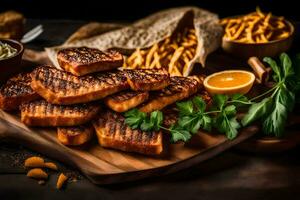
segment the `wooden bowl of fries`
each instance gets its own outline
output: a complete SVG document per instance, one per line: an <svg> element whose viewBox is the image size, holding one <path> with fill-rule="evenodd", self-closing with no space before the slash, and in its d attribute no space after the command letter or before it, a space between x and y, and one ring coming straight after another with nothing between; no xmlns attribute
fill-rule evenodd
<svg viewBox="0 0 300 200"><path fill-rule="evenodd" d="M222 40L222 47L224 51L234 56L242 58L247 59L252 56L260 58L267 57L265 56L272 57L279 55L280 53L288 51L292 44L295 29L292 23L282 17L273 16L271 13L266 14L261 12L262 11L258 10L256 12L248 14L249 15L238 16L222 19L221 22L225 29L225 34Z"/></svg>

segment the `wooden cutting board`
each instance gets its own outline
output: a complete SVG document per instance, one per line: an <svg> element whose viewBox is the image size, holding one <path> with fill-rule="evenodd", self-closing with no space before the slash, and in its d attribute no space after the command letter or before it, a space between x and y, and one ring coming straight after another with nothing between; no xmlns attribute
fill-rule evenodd
<svg viewBox="0 0 300 200"><path fill-rule="evenodd" d="M57 141L55 129L47 129L29 128L20 122L18 114L10 114L0 110L0 137L19 143L31 149L70 165L77 168L88 178L94 183L99 184L107 184L116 183L140 179L153 176L158 176L172 173L187 168L211 158L237 144L249 138L259 131L258 126L253 126L241 129L237 138L231 141L227 140L223 135L211 133L201 132L194 136L191 143L185 145L181 144L172 144L165 148L166 150L160 157L152 157L131 153L127 153L115 150L105 149L98 145L96 138L86 146L73 148L64 146ZM245 67L243 62L241 63L223 54L217 54L208 57L208 64L205 69L194 67L199 71L196 73L210 73L220 70L218 67L224 67L236 68ZM45 52L38 52L25 50L23 58L41 64L50 63ZM75 38L90 35L96 31L91 31L99 28L97 24L94 28L86 27L86 29L75 32ZM24 67L37 65L32 63L24 62Z"/></svg>
<svg viewBox="0 0 300 200"><path fill-rule="evenodd" d="M0 110L0 137L8 139L14 142L19 143L27 147L40 153L60 161L78 169L88 178L94 183L99 184L107 184L116 183L140 179L153 176L159 176L175 172L192 166L213 157L231 147L249 138L258 132L259 128L255 126L249 127L240 131L239 135L234 141L228 141L224 135L210 133L200 132L192 139L191 143L184 145L183 143L177 144L172 144L164 148L166 150L160 157L153 157L145 156L133 153L128 153L115 150L102 148L97 142L96 137L87 145L80 147L67 147L59 143L56 137L56 129L47 128L30 128L21 123L18 113L11 114ZM38 52L26 50L23 57L35 63L23 62L23 69L25 70L29 67L50 62L44 52ZM206 72L211 74L211 70L217 70L212 62L212 66ZM215 65L218 66L217 62Z"/></svg>
<svg viewBox="0 0 300 200"><path fill-rule="evenodd" d="M115 150L105 149L98 145L96 138L88 145L81 147L73 148L67 147L59 143L56 137L56 133L55 129L37 128L30 128L21 123L18 114L8 114L0 109L0 137L19 143L31 149L70 165L80 170L88 178L94 183L99 184L108 184L135 180L147 177L164 175L184 169L192 166L210 158L243 141L252 136L258 132L258 127L252 126L241 130L238 137L232 141L227 140L223 135L210 133L200 132L195 136L190 144L173 144L168 146L161 156L157 157L153 157L145 156L133 153L128 153Z"/></svg>
<svg viewBox="0 0 300 200"><path fill-rule="evenodd" d="M96 138L87 145L80 147L67 147L59 143L56 137L56 129L47 128L30 128L21 123L18 114L10 114L0 110L0 137L8 139L12 141L23 145L42 154L58 160L78 169L95 184L107 184L116 183L140 179L153 176L158 176L172 173L187 168L211 158L236 145L251 137L260 130L257 126L253 126L241 129L237 138L232 141L227 140L224 135L213 133L200 132L192 139L191 143L185 145L181 144L172 144L165 148L166 150L160 157L153 157L145 156L133 153L129 153L103 148L97 144ZM209 60L208 65L204 72L196 72L199 73L210 73L220 70L218 66L235 66L242 67L234 59L230 59L222 54L215 54ZM49 61L45 54L26 50L24 57L36 63L48 63ZM32 63L24 62L24 68L32 66Z"/></svg>

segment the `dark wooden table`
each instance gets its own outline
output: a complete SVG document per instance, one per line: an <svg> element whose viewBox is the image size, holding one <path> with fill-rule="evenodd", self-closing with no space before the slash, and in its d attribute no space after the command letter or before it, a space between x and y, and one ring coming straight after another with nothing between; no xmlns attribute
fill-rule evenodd
<svg viewBox="0 0 300 200"><path fill-rule="evenodd" d="M300 148L298 147L287 152L270 155L257 155L240 151L236 149L229 150L214 158L187 170L163 177L148 179L129 183L106 186L96 186L89 182L86 178L79 176L79 181L68 184L65 190L60 191L55 188L57 174L52 174L48 182L43 186L38 185L36 181L29 179L25 176L25 171L21 165L24 159L29 156L38 154L16 144L5 141L0 141L0 200L13 199L112 199L200 199L204 200L209 199L240 199L238 200L247 199L251 200L256 199L300 199ZM48 21L30 20L26 23L28 29L39 23L44 25L45 31L38 39L26 46L26 47L39 50L46 46L52 46L62 43L73 32L85 22L63 21ZM69 173L80 174L69 166L65 166L59 162L60 168Z"/></svg>

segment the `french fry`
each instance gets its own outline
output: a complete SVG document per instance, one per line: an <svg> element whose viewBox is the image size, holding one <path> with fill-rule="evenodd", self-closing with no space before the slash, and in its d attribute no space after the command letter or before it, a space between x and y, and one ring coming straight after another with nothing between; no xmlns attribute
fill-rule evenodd
<svg viewBox="0 0 300 200"><path fill-rule="evenodd" d="M196 35L194 35L190 34L189 36L188 34L188 38L192 40L197 40Z"/></svg>
<svg viewBox="0 0 300 200"><path fill-rule="evenodd" d="M185 47L181 47L177 49L176 50L173 55L171 59L170 58L169 70L169 72L171 68L171 72L172 71L175 65L175 64L183 52L184 48Z"/></svg>
<svg viewBox="0 0 300 200"><path fill-rule="evenodd" d="M282 29L286 26L284 22L282 21L277 21L277 27L278 29Z"/></svg>
<svg viewBox="0 0 300 200"><path fill-rule="evenodd" d="M240 17L234 18L227 18L220 21L220 25L224 26L225 32L224 37L225 39L245 43L265 43L274 40L282 39L288 37L292 33L289 26L283 17L277 17L272 15L272 13L263 13L258 7L255 12Z"/></svg>
<svg viewBox="0 0 300 200"><path fill-rule="evenodd" d="M282 33L277 37L280 38L285 38L290 34L288 32L284 32Z"/></svg>
<svg viewBox="0 0 300 200"><path fill-rule="evenodd" d="M182 75L178 69L177 67L173 67L172 69L169 69L169 73L173 76L182 76Z"/></svg>
<svg viewBox="0 0 300 200"><path fill-rule="evenodd" d="M135 69L141 69L166 68L172 76L182 76L188 68L191 60L193 59L196 51L197 45L198 44L195 29L190 28L186 28L171 36L151 46L150 48L142 50L137 48L129 57L125 58L125 63L123 66L124 68Z"/></svg>
<svg viewBox="0 0 300 200"><path fill-rule="evenodd" d="M155 52L154 55L154 59L156 64L155 65L158 69L162 68L160 61L160 58L157 52Z"/></svg>
<svg viewBox="0 0 300 200"><path fill-rule="evenodd" d="M244 22L242 25L241 23L241 25L237 31L232 37L231 40L235 40L236 39L241 35L243 30L244 30L245 26Z"/></svg>
<svg viewBox="0 0 300 200"><path fill-rule="evenodd" d="M268 40L264 34L261 34L261 38L262 42L268 42Z"/></svg>
<svg viewBox="0 0 300 200"><path fill-rule="evenodd" d="M153 45L151 49L149 51L146 57L146 60L145 67L149 67L150 65L151 59L152 61L153 56L156 51L158 47L158 45L156 44L154 45Z"/></svg>
<svg viewBox="0 0 300 200"><path fill-rule="evenodd" d="M194 57L192 53L188 48L185 52L185 53L189 59L192 59Z"/></svg>

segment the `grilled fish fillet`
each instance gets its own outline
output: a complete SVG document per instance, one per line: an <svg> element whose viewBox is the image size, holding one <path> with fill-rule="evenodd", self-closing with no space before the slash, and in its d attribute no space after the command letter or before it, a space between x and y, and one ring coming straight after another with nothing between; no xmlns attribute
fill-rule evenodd
<svg viewBox="0 0 300 200"><path fill-rule="evenodd" d="M81 145L88 142L92 137L94 134L94 129L92 125L80 125L82 126L63 127L58 127L57 130L57 137L60 142L65 145L67 145L74 146Z"/></svg>
<svg viewBox="0 0 300 200"><path fill-rule="evenodd" d="M104 102L108 107L117 112L124 112L131 109L132 108L134 108L147 100L149 96L149 94L148 92L136 91L125 91L106 97L104 100Z"/></svg>
<svg viewBox="0 0 300 200"><path fill-rule="evenodd" d="M92 76L88 75L82 77L78 77L67 72L62 71L52 67L46 66L41 66L34 70L32 74L32 80L31 87L40 95L49 102L54 104L67 105L79 103L84 103L103 98L107 96L118 92L127 89L129 86L125 78L124 72L120 71L106 72L96 74Z"/></svg>
<svg viewBox="0 0 300 200"><path fill-rule="evenodd" d="M22 104L20 107L21 113L21 121L25 124L29 126L74 126L84 124L88 122L94 118L97 114L100 109L100 107L93 104L81 104L65 106L59 105L54 105L49 103L44 100L38 100Z"/></svg>
<svg viewBox="0 0 300 200"><path fill-rule="evenodd" d="M25 102L27 102L38 99L40 97L37 93L33 91L31 87L30 88L31 78L30 73L21 73L10 79L1 87L0 92L0 108L4 110L14 110L18 109L21 104Z"/></svg>
<svg viewBox="0 0 300 200"><path fill-rule="evenodd" d="M104 71L115 69L122 66L123 62L123 56L118 52L114 50L109 50L105 52L99 50L94 48L82 47L76 48L68 48L60 50L57 55L58 62L61 68L77 76L80 76L95 72Z"/></svg>
<svg viewBox="0 0 300 200"><path fill-rule="evenodd" d="M105 111L107 112L101 113L100 118L93 123L98 139L99 143L102 147L106 147L120 150L128 152L134 152L149 155L157 155L161 153L163 149L162 136L162 132L144 132L138 129L134 130L125 124L124 118L121 114L110 111Z"/></svg>
<svg viewBox="0 0 300 200"><path fill-rule="evenodd" d="M164 69L137 69L133 70L123 70L126 72L127 80L132 90L139 91L143 91L160 90L164 88L168 85L169 85L170 79L168 72Z"/></svg>
<svg viewBox="0 0 300 200"><path fill-rule="evenodd" d="M198 77L194 76L188 77L178 77L174 76L176 77L171 77L170 85L160 91L156 91L152 94L150 94L150 99L144 104L140 107L140 111L148 113L156 110L160 110L169 105L186 98L196 93L202 86L202 79Z"/></svg>

